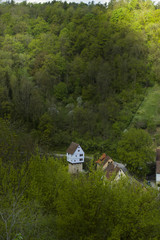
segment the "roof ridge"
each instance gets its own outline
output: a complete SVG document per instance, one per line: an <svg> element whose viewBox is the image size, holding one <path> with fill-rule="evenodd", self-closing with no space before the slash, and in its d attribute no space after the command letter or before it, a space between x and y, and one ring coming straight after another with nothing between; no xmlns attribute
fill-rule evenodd
<svg viewBox="0 0 160 240"><path fill-rule="evenodd" d="M78 143L72 142L68 148L66 152L70 154L73 154L76 150L78 146L80 146Z"/></svg>

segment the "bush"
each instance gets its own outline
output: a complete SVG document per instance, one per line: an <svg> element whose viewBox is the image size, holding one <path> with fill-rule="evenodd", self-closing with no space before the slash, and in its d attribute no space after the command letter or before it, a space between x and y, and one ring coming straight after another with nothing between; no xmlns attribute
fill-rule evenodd
<svg viewBox="0 0 160 240"><path fill-rule="evenodd" d="M152 162L154 159L154 153L152 149L152 140L149 134L145 131L141 129L135 129L133 128L129 130L130 131L124 133L121 140L119 142L117 151L119 160L127 165L128 170L139 177L145 177L149 170L147 164L148 162Z"/></svg>
<svg viewBox="0 0 160 240"><path fill-rule="evenodd" d="M145 119L136 119L138 120L135 119L134 123L134 127L137 128L141 129L139 128L143 129L146 129L147 127L147 120Z"/></svg>

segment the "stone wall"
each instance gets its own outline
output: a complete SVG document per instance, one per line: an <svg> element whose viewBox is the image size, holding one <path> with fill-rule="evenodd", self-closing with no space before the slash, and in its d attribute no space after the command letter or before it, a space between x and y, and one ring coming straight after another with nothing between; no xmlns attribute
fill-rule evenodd
<svg viewBox="0 0 160 240"><path fill-rule="evenodd" d="M82 163L76 164L71 164L69 163L68 169L69 173L74 174L79 173L77 172L82 172L83 166L83 164Z"/></svg>

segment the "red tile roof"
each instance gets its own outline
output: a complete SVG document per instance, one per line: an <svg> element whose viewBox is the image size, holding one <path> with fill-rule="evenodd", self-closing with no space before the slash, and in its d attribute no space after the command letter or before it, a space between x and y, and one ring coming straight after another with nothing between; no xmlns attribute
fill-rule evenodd
<svg viewBox="0 0 160 240"><path fill-rule="evenodd" d="M106 158L106 154L104 152L100 158L99 158L101 161L105 159Z"/></svg>
<svg viewBox="0 0 160 240"><path fill-rule="evenodd" d="M72 142L66 152L70 154L73 154L76 150L79 145L80 144L78 144L74 142Z"/></svg>
<svg viewBox="0 0 160 240"><path fill-rule="evenodd" d="M104 153L103 153L101 157L96 161L96 163L104 165L109 159L112 159Z"/></svg>

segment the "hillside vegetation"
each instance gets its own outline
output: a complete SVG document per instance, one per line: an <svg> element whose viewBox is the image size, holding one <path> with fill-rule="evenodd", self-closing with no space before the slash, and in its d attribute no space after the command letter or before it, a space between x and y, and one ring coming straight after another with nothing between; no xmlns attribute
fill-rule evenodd
<svg viewBox="0 0 160 240"><path fill-rule="evenodd" d="M149 187L143 186L136 181L125 178L118 182L114 182L106 181L101 170L97 171L91 168L89 174L80 174L77 176L71 176L61 161L50 158L41 158L38 154L31 157L28 161L24 161L20 169L15 165L9 164L5 165L0 161L0 233L1 239L8 240L14 239L15 240L54 240L73 240L77 239L92 240L97 238L101 240L110 239L145 239L158 239L160 234L160 211L159 192Z"/></svg>
<svg viewBox="0 0 160 240"><path fill-rule="evenodd" d="M160 125L160 86L156 84L153 87L149 88L143 102L141 104L134 117L133 122L136 126L143 128L148 128L148 130L155 130L155 127Z"/></svg>
<svg viewBox="0 0 160 240"><path fill-rule="evenodd" d="M123 1L112 1L107 5L77 3L55 2L40 4L33 4L24 2L19 4L12 3L1 3L0 18L0 117L8 119L19 127L25 127L31 134L37 143L51 150L64 149L69 145L71 141L79 142L87 152L105 151L107 147L109 154L115 154L116 145L121 136L122 132L129 126L138 108L145 97L146 90L155 84L158 92L159 86L159 58L160 54L159 45L159 28L160 10L150 1L140 1L134 0L129 2ZM146 124L137 123L136 128L148 127L148 118ZM153 120L157 124L159 120Z"/></svg>
<svg viewBox="0 0 160 240"><path fill-rule="evenodd" d="M24 2L17 4L13 1L0 4L0 239L5 240L112 240L136 240L159 239L160 233L160 209L159 192L143 183L134 180L134 177L145 181L147 175L150 171L149 167L155 159L154 148L160 144L160 70L160 14L159 3L155 6L150 0L113 0L107 4L81 3L79 4L55 1L42 4L35 4ZM104 152L115 160L124 163L133 177L122 179L118 182L105 179L103 171L97 170L94 162L88 160L85 167L89 171L72 176L68 173L67 162L63 159L56 159L48 157L50 152L55 151L65 150L72 141L79 143L85 152L91 154L97 153L97 158Z"/></svg>

